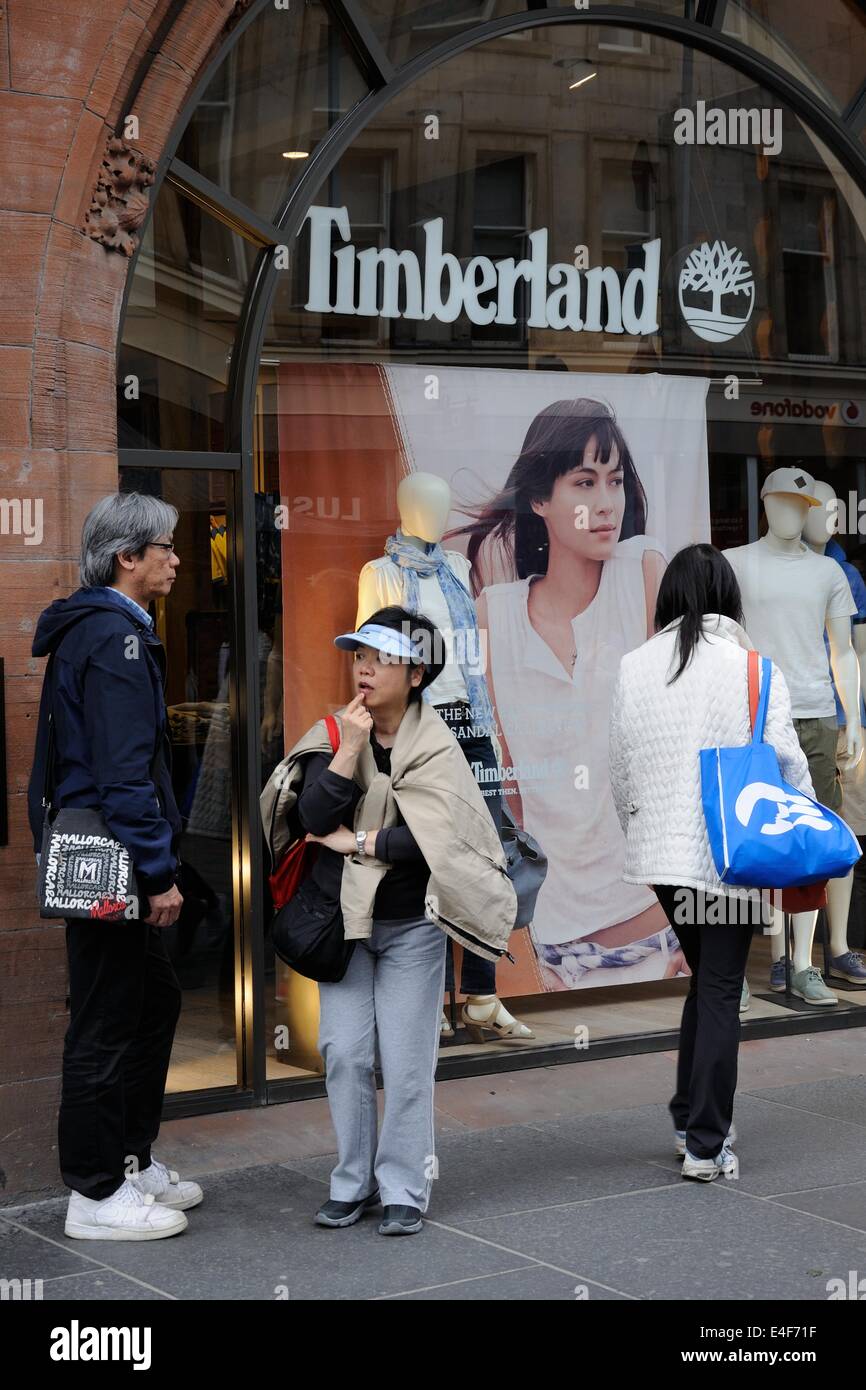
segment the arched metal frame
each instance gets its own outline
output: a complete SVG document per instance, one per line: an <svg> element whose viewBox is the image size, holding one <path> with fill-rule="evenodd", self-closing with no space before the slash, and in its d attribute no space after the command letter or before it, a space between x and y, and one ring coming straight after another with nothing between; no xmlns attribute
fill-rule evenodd
<svg viewBox="0 0 866 1390"><path fill-rule="evenodd" d="M274 250L281 245L291 249L317 191L360 132L403 90L438 65L490 40L536 28L613 24L678 42L685 51L696 49L742 73L775 94L827 144L862 190L866 191L866 149L857 136L866 124L866 79L839 117L787 71L721 31L728 0L683 0L683 18L618 4L593 4L592 9L548 8L543 0L526 0L526 10L474 25L395 68L364 12L362 0L323 0L323 4L371 87L370 93L336 123L316 148L273 221L261 216L174 156L177 147L203 93L233 46L274 0L254 0L201 74L184 105L159 162L149 217L163 179L260 249L246 288L232 355L226 401L226 452L210 454L141 449L119 451L120 464L228 469L234 486L233 572L244 577L233 611L235 649L240 659L232 690L239 756L233 781L238 790L232 808L241 879L234 907L241 914L235 967L251 992L242 991L238 1022L238 1078L245 1081L245 1094L208 1091L167 1104L167 1112L189 1112L324 1094L322 1081L267 1083L265 1032L253 1030L253 1018L264 1018L263 941L252 925L262 920L263 860L258 812L261 772L258 720L246 716L260 707L258 655L248 635L257 631L253 459L253 416L261 346L277 283ZM583 1057L567 1044L561 1059L555 1046L521 1050L520 1059L500 1056L475 1068L471 1060L439 1067L441 1076L509 1069ZM158 47L155 41L132 85L117 127L119 134ZM821 1026L844 1026L844 1019L792 1017L790 1031L812 1031ZM593 1057L646 1050L623 1038L586 1054ZM120 321L121 334L137 255L129 270ZM165 33L183 8L183 0L177 0L166 16ZM676 1045L673 1035L653 1036L652 1048ZM748 1035L764 1036L767 1022L743 1025ZM866 0L855 0L856 5L866 18Z"/></svg>

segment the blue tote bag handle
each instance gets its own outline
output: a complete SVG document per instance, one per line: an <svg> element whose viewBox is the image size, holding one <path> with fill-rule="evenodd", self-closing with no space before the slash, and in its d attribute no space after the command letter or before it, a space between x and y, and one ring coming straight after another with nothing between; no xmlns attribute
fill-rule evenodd
<svg viewBox="0 0 866 1390"><path fill-rule="evenodd" d="M752 699L753 681L757 681L758 663L759 659L761 672L760 687L757 709L753 722L752 743L759 744L763 742L768 708L772 668L772 664L770 658L759 658L757 653L749 652L749 679L750 711L752 707Z"/></svg>

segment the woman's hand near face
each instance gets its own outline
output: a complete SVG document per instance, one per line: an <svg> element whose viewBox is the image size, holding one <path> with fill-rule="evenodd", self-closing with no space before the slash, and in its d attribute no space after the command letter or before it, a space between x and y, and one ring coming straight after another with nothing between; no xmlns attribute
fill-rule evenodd
<svg viewBox="0 0 866 1390"><path fill-rule="evenodd" d="M359 693L347 705L341 718L342 726L342 740L353 752L358 753L368 741L373 727L372 717L364 702L364 695Z"/></svg>
<svg viewBox="0 0 866 1390"><path fill-rule="evenodd" d="M329 765L330 770L345 777L353 776L358 757L364 746L368 743L373 726L372 716L364 703L364 696L359 693L348 704L340 717L341 731L340 746Z"/></svg>

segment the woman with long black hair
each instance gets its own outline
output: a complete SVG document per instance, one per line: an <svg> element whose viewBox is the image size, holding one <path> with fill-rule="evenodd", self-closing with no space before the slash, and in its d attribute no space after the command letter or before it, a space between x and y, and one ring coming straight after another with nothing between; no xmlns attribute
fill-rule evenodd
<svg viewBox="0 0 866 1390"><path fill-rule="evenodd" d="M504 765L503 790L515 819L539 841L548 858L548 874L539 894L531 931L543 983L550 989L571 989L592 974L592 983L616 983L677 973L683 962L657 902L649 890L621 882L624 843L610 793L607 758L610 700L621 656L648 637L664 560L658 544L645 535L647 503L630 449L610 407L595 399L558 400L535 415L503 489L462 528L477 590L487 574L516 574L516 579L484 587L477 604L479 628L488 632L487 684L497 714Z"/></svg>
<svg viewBox="0 0 866 1390"><path fill-rule="evenodd" d="M610 734L610 775L616 808L626 838L625 881L652 886L680 942L692 973L682 1018L676 1092L670 1104L677 1152L684 1157L683 1177L707 1181L737 1173L732 1119L740 1029L739 1003L753 927L769 918L760 899L752 900L720 881L713 860L702 806L699 750L705 747L745 745L751 737L747 665L751 644L744 629L739 587L731 564L710 544L696 544L677 552L662 578L655 615L656 636L622 659L613 701ZM807 764L792 723L790 698L783 674L773 665L764 739L777 750L782 778L810 797L814 795Z"/></svg>

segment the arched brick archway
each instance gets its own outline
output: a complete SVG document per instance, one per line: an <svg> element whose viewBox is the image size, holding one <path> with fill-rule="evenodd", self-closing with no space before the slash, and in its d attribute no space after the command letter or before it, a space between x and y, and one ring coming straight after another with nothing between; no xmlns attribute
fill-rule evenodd
<svg viewBox="0 0 866 1390"><path fill-rule="evenodd" d="M43 663L30 656L35 617L47 603L77 587L77 553L81 522L94 501L117 486L115 356L118 325L134 230L146 213L149 177L196 76L248 4L223 0L67 0L62 7L43 0L10 0L0 21L0 253L5 267L0 324L0 645L5 664L8 842L0 845L0 965L5 985L0 1036L0 1110L4 1140L0 1164L0 1201L37 1196L57 1187L55 1125L65 1013L66 974L63 930L38 918L33 891L33 853L25 808ZM133 94L138 137L112 146Z"/></svg>

